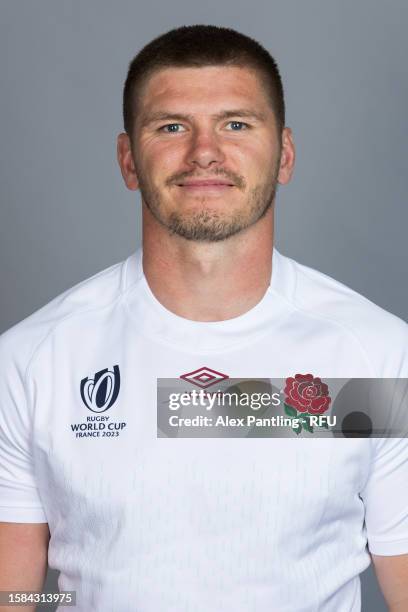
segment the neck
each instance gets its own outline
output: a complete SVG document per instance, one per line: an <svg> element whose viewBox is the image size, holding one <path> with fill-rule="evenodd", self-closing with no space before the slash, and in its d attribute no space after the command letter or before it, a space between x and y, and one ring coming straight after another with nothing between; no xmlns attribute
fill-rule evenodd
<svg viewBox="0 0 408 612"><path fill-rule="evenodd" d="M265 216L251 227L223 241L211 243L203 243L191 241L172 235L156 221L144 204L143 207L143 270L148 284L153 294L164 307L181 317L196 321L221 321L240 316L255 306L263 297L270 283L271 275L273 240L273 205L268 211Z"/></svg>

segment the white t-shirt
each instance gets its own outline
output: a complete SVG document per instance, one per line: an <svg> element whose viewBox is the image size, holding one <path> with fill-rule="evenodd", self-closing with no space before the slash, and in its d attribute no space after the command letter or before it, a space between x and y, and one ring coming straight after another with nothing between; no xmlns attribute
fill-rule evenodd
<svg viewBox="0 0 408 612"><path fill-rule="evenodd" d="M174 378L205 366L234 378L281 378L308 371L319 377L408 377L408 325L331 278L283 256L274 249L271 284L261 301L247 313L224 322L193 322L166 310L151 293L143 273L141 251L70 289L0 336L0 522L48 522L50 530L49 566L60 570L59 589L77 591L77 612L271 612L356 612L360 610L360 574L370 563L369 551L382 555L408 554L408 443L406 439L252 438L161 438L157 436L156 378Z"/></svg>

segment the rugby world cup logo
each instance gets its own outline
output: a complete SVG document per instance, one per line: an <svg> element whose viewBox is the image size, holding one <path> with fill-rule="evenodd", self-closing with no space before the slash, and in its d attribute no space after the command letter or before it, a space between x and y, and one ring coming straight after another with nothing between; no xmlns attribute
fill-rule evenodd
<svg viewBox="0 0 408 612"><path fill-rule="evenodd" d="M118 397L120 386L120 373L118 365L113 365L113 372L107 368L101 370L95 374L93 379L88 377L82 379L80 386L81 398L88 409L94 412L99 413L106 411L112 406Z"/></svg>

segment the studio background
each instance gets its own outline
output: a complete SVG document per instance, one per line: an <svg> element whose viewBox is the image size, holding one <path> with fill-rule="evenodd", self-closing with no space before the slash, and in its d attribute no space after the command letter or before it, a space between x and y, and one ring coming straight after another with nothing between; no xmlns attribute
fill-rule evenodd
<svg viewBox="0 0 408 612"><path fill-rule="evenodd" d="M146 42L169 29L183 24L208 23L234 28L259 40L277 59L285 87L288 126L292 127L298 156L292 184L278 190L276 209L276 245L282 253L340 280L394 314L407 319L408 292L406 279L408 210L407 139L408 76L406 71L408 4L402 0L383 1L361 0L270 0L250 2L222 0L193 3L188 0L138 2L134 1L68 0L0 0L1 139L0 144L0 333L78 282L127 257L140 243L140 197L125 189L116 160L116 136L122 129L122 89L129 61ZM362 576L363 612L382 612L386 610L371 567ZM49 571L46 590L56 588L57 571Z"/></svg>

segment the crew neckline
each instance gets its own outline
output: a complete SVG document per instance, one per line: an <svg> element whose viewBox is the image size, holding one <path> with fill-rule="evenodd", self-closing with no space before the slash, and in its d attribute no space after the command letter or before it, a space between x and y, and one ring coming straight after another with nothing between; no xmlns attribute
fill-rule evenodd
<svg viewBox="0 0 408 612"><path fill-rule="evenodd" d="M126 259L125 265L123 287L126 306L133 321L138 323L139 332L154 339L160 343L178 347L189 352L208 352L236 347L236 345L249 342L270 330L271 320L280 315L282 307L278 289L280 284L282 262L283 257L274 246L272 254L272 269L270 283L260 301L247 311L235 317L220 321L196 321L182 317L166 308L156 297L151 290L143 270L143 254L142 247L140 247Z"/></svg>

